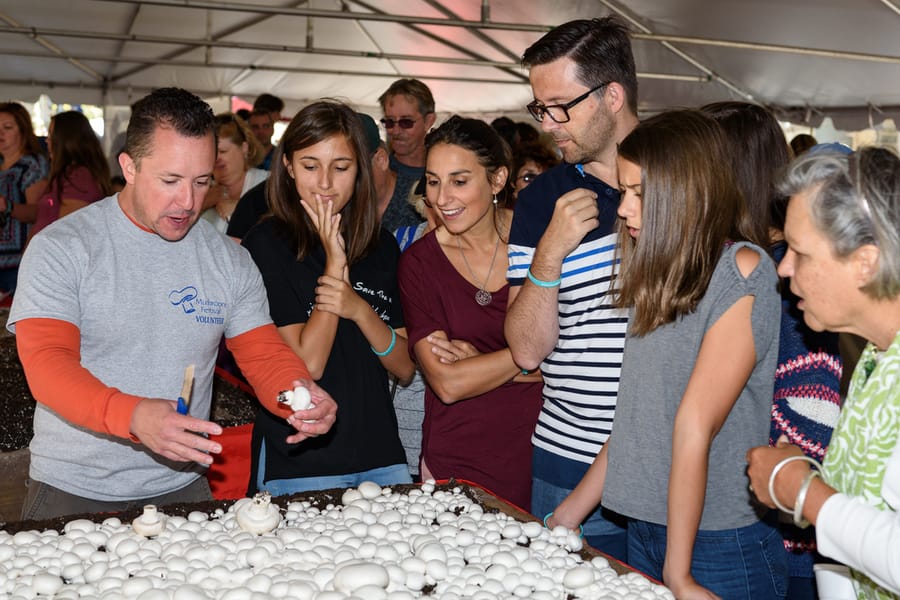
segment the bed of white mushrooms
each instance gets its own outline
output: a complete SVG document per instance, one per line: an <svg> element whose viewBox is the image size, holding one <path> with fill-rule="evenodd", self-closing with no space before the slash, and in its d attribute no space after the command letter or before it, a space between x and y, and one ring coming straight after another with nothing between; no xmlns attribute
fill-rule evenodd
<svg viewBox="0 0 900 600"><path fill-rule="evenodd" d="M307 501L293 502L280 511L265 495L238 501L226 510L167 517L152 507L132 523L109 517L101 523L81 519L68 522L62 530L0 532L0 596L7 598L81 598L159 600L252 600L294 598L305 600L402 600L418 598L490 600L527 598L535 600L593 599L650 600L674 598L668 590L635 573L618 575L603 558L581 559L581 538L562 528L551 531L536 522L521 522L503 513L487 512L459 489L439 490L429 481L404 495L368 482L345 491L341 504L319 509Z"/></svg>

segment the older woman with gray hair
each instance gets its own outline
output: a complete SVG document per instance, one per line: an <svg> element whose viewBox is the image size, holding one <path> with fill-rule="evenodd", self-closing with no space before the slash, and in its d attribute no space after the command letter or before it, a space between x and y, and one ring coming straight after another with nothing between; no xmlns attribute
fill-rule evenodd
<svg viewBox="0 0 900 600"><path fill-rule="evenodd" d="M780 190L791 196L784 233L790 248L778 271L800 298L805 322L813 329L856 333L869 341L854 371L847 398L822 467L802 455L801 449L782 441L775 447L753 447L747 455L751 489L764 504L792 513L796 523L814 523L819 552L849 566L857 598L900 598L900 370L900 190L900 158L888 149L869 147L850 155L816 154L802 156L791 165Z"/></svg>

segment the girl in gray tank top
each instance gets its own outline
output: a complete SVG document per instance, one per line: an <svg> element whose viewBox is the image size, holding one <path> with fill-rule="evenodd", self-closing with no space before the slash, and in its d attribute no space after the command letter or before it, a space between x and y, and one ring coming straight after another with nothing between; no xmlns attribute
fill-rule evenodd
<svg viewBox="0 0 900 600"><path fill-rule="evenodd" d="M621 260L615 283L617 304L631 311L612 435L577 488L559 505L548 522L573 527L601 500L604 506L629 518L628 563L667 584L678 598L784 598L788 581L787 556L777 530L765 521L752 502L745 473L745 453L751 446L767 443L778 341L780 306L774 264L745 225L743 200L733 181L720 126L697 111L669 111L643 122L619 144L617 166L621 193L618 256Z"/></svg>

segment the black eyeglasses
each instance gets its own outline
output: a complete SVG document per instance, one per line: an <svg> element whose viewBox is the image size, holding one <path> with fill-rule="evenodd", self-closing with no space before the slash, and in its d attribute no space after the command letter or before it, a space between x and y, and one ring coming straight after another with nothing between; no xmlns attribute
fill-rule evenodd
<svg viewBox="0 0 900 600"><path fill-rule="evenodd" d="M419 119L401 118L396 120L391 118L383 118L379 120L384 126L386 130L391 129L398 125L401 129L411 129Z"/></svg>
<svg viewBox="0 0 900 600"><path fill-rule="evenodd" d="M584 100L593 93L605 87L610 82L604 82L591 89L569 102L562 104L544 105L535 99L525 107L533 118L540 123L543 121L544 115L548 115L555 123L567 123L570 119L568 110L572 108Z"/></svg>

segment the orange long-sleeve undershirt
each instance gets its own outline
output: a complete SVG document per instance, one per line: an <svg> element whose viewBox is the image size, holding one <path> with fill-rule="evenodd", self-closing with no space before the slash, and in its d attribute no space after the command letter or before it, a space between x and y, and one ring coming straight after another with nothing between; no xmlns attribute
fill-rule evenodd
<svg viewBox="0 0 900 600"><path fill-rule="evenodd" d="M226 340L226 345L233 355L243 374L253 388L261 404L272 413L288 417L292 411L276 400L280 391L291 389L294 380L313 380L305 364L284 341L273 324L268 324Z"/></svg>
<svg viewBox="0 0 900 600"><path fill-rule="evenodd" d="M130 425L133 409L144 398L122 392L104 384L81 365L80 346L80 331L74 324L57 319L31 318L16 322L16 340L18 353L32 394L37 400L71 423L101 433L131 439ZM282 340L273 324L259 327L227 340L226 343L265 408L277 414L289 415L291 411L279 405L276 399L279 391L291 388L294 380L311 378L304 364ZM79 402L70 402L72 397L79 398Z"/></svg>

